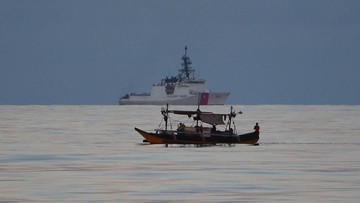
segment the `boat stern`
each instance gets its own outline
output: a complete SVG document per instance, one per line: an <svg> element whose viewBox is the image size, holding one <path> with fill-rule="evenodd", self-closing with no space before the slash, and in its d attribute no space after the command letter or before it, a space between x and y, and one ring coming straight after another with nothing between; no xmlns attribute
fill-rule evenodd
<svg viewBox="0 0 360 203"><path fill-rule="evenodd" d="M255 132L244 134L239 136L240 142L242 144L254 144L254 145L258 143L259 137L259 131L255 131Z"/></svg>

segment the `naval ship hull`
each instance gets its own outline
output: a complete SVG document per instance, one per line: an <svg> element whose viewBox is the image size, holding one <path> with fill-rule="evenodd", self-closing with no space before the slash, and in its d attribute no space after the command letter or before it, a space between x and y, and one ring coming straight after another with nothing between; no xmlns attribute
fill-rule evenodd
<svg viewBox="0 0 360 203"><path fill-rule="evenodd" d="M174 105L199 105L197 104L204 105L224 105L227 98L230 94L231 93L225 92L218 93L212 92L208 93L201 93L198 95L184 96L186 97L178 96L169 96L159 99L160 98L155 98L151 96L141 96L133 95L128 98L124 99L124 98L119 101L120 106L121 105L167 105L165 104Z"/></svg>

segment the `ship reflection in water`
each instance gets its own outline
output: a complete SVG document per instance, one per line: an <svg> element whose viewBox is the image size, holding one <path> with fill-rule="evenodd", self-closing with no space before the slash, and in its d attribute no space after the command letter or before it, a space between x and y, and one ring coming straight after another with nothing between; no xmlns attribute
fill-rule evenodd
<svg viewBox="0 0 360 203"><path fill-rule="evenodd" d="M137 94L135 93L127 94L120 99L119 102L120 105L163 105L167 104L174 105L196 105L199 103L202 105L223 105L230 94L229 92L212 92L206 88L205 81L206 80L195 77L194 74L195 70L192 68L190 59L187 55L187 47L185 47L185 53L182 58L182 66L183 68L179 70L179 75L175 77L173 76L169 78L167 77L163 79L160 84L154 84L151 90L150 94L146 93Z"/></svg>

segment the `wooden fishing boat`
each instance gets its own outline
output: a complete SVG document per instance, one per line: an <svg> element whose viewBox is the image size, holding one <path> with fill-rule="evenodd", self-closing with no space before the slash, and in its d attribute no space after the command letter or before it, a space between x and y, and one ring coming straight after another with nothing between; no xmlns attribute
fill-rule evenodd
<svg viewBox="0 0 360 203"><path fill-rule="evenodd" d="M135 127L136 131L145 138L144 142L148 142L150 144L165 144L166 146L169 144L186 144L205 145L228 144L250 144L257 145L259 138L259 132L260 128L257 122L254 127L254 131L244 134L237 134L234 122L234 119L237 114L241 114L241 112L235 113L232 106L229 114L220 114L209 112L202 112L199 108L195 111L173 110L169 110L167 104L166 108L161 110L165 124L164 128L156 129L152 132L148 132ZM179 123L177 129L167 129L174 125L169 125L170 120L170 114L187 115L189 119L193 118L194 122L194 126L186 126L182 123ZM216 127L221 125L226 127L221 130Z"/></svg>

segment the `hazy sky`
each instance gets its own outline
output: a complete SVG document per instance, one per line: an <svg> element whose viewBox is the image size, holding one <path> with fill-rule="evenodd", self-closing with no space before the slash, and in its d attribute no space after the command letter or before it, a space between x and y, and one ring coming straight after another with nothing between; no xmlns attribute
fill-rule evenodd
<svg viewBox="0 0 360 203"><path fill-rule="evenodd" d="M197 70L196 75L206 79L208 88L213 91L227 91L232 92L226 104L360 104L360 1L342 0L335 1L329 0L263 0L232 1L226 0L162 0L127 1L93 0L0 0L0 104L115 104L122 95L131 92L149 92L153 83L158 83L164 76L177 75L186 44L193 66Z"/></svg>

